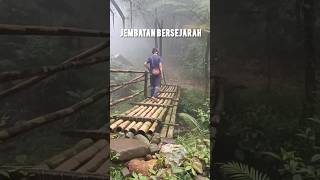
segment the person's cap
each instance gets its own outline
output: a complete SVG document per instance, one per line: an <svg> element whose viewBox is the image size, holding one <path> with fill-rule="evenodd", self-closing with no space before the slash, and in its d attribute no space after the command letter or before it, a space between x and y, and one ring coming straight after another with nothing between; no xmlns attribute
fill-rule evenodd
<svg viewBox="0 0 320 180"><path fill-rule="evenodd" d="M157 48L153 48L152 51L152 53L156 53L155 52L159 53L158 49Z"/></svg>

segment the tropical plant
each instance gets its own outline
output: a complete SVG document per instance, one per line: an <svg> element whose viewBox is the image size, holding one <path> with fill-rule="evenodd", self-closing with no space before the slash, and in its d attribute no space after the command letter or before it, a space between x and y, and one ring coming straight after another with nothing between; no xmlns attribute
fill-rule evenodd
<svg viewBox="0 0 320 180"><path fill-rule="evenodd" d="M245 164L237 162L230 162L221 166L222 171L232 179L235 180L269 180L269 177L265 174Z"/></svg>

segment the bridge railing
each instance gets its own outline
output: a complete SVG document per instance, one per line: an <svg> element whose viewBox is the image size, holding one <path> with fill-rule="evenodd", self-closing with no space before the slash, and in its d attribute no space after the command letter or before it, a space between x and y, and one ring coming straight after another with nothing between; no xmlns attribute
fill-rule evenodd
<svg viewBox="0 0 320 180"><path fill-rule="evenodd" d="M41 26L15 25L0 24L0 35L23 35L62 36L98 37L108 39L93 47L83 51L76 55L65 60L57 65L46 66L24 70L17 70L4 72L0 72L0 83L4 83L16 80L20 80L19 82L8 88L0 91L0 100L4 100L8 97L41 82L46 79L56 74L56 73L68 70L88 67L100 63L107 62L109 58L105 56L101 57L91 57L93 56L109 47L109 33L102 31L67 27ZM98 91L89 97L83 99L68 107L46 114L34 118L30 120L21 120L21 122L11 127L0 129L0 144L5 141L18 135L22 134L46 124L51 123L55 121L60 120L73 114L105 97L108 91L106 87Z"/></svg>
<svg viewBox="0 0 320 180"><path fill-rule="evenodd" d="M121 73L138 74L142 74L140 75L139 75L133 79L126 82L124 82L116 84L110 84L109 90L110 88L110 93L113 93L120 89L127 87L132 84L135 84L143 81L144 83L144 89L133 94L116 100L111 102L110 103L110 107L114 106L122 102L130 100L139 95L143 92L144 93L144 97L147 97L148 85L148 71L141 71L131 70L115 69L111 69L110 72L113 73Z"/></svg>

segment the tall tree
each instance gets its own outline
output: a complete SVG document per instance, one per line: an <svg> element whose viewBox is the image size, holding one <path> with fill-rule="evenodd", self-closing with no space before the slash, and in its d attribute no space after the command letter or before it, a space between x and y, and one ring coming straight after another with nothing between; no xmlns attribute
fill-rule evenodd
<svg viewBox="0 0 320 180"><path fill-rule="evenodd" d="M303 6L304 20L304 34L305 60L305 93L304 112L304 116L307 117L311 117L314 115L315 109L315 105L316 101L315 97L316 85L316 55L314 39L315 37L315 2L314 0L304 0Z"/></svg>

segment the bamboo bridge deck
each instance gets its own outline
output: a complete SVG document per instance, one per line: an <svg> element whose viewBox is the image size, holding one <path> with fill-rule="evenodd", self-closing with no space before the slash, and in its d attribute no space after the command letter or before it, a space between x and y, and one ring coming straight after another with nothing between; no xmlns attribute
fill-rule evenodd
<svg viewBox="0 0 320 180"><path fill-rule="evenodd" d="M158 97L159 102L156 102L150 98L148 98L143 101L139 103L132 103L136 105L124 113L120 115L114 117L114 119L111 119L111 123L110 128L111 132L118 132L122 131L126 133L130 131L135 134L137 133L142 134L148 134L153 135L155 131L160 133L160 137L165 138L172 138L175 124L175 117L178 103L180 95L180 90L178 86L174 85L165 85L161 87L159 96Z"/></svg>

